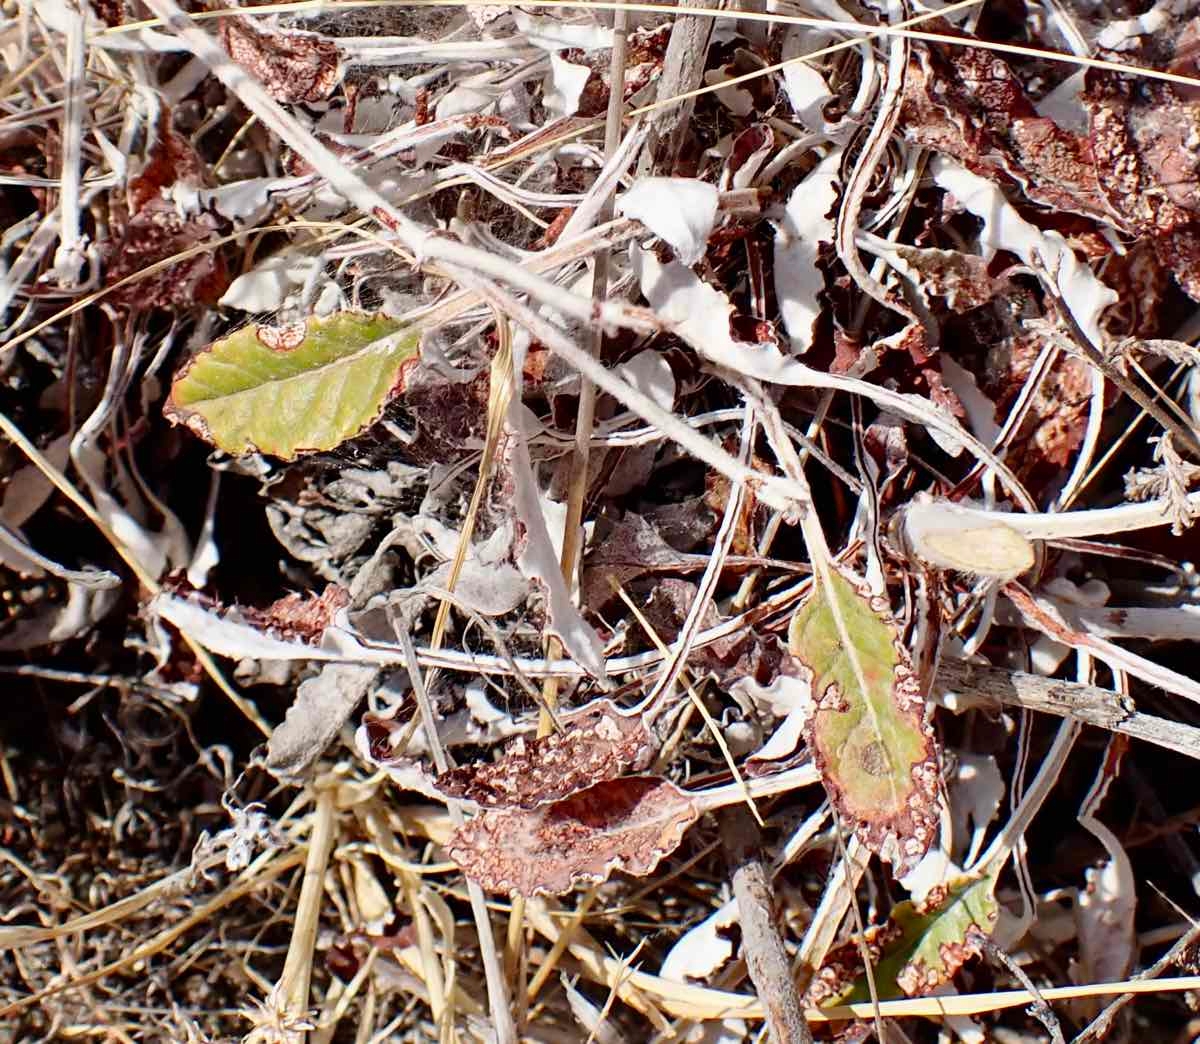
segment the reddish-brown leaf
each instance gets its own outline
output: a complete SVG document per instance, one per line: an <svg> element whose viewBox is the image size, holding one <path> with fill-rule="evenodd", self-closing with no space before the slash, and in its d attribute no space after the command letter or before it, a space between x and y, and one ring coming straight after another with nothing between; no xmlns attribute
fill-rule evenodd
<svg viewBox="0 0 1200 1044"><path fill-rule="evenodd" d="M124 234L112 251L106 273L106 281L110 286L125 278L216 238L222 229L218 220L207 212L184 218L169 200L157 197L136 213L125 226ZM140 307L187 310L199 304L214 304L229 286L229 275L223 257L210 249L171 264L124 287L113 295L115 300Z"/></svg>
<svg viewBox="0 0 1200 1044"><path fill-rule="evenodd" d="M1152 238L1161 263L1172 271L1181 287L1192 298L1200 301L1200 159L1193 144L1200 133L1200 100L1191 89L1102 70L1088 70L1083 100L1089 116L1089 134L1099 183L1105 197L1128 231ZM1126 42L1120 51L1101 54L1105 58L1134 65L1187 67L1194 64L1195 22L1168 19L1160 30Z"/></svg>
<svg viewBox="0 0 1200 1044"><path fill-rule="evenodd" d="M105 278L110 286L153 265L217 238L222 230L221 220L209 212L185 213L164 192L176 185L195 189L207 185L206 166L188 140L166 128L147 151L146 163L129 182L125 193L129 216L117 213L112 223L113 239L106 247L107 263ZM116 301L144 308L188 309L217 301L230 282L223 256L213 250L205 250L139 279L112 295ZM169 125L169 115L163 115L162 124Z"/></svg>
<svg viewBox="0 0 1200 1044"><path fill-rule="evenodd" d="M299 640L314 644L319 641L337 611L349 605L351 599L347 590L335 584L328 584L320 596L310 595L305 597L293 592L274 602L264 610L245 608L242 613L248 622L261 629L270 631L287 640Z"/></svg>
<svg viewBox="0 0 1200 1044"><path fill-rule="evenodd" d="M248 19L230 17L221 20L220 39L231 58L257 77L275 100L287 103L314 102L327 98L340 82L339 55L336 43L315 34L290 31L286 33L262 31Z"/></svg>
<svg viewBox="0 0 1200 1044"><path fill-rule="evenodd" d="M896 254L915 274L921 293L928 297L943 298L947 307L953 312L964 313L982 305L993 299L1005 287L1005 280L992 277L988 271L988 260L981 256L958 251L897 245L894 249Z"/></svg>
<svg viewBox="0 0 1200 1044"><path fill-rule="evenodd" d="M994 53L966 46L915 48L907 79L902 117L907 138L957 159L975 173L1000 181L1019 184L1029 198L1047 206L1111 220L1111 215L1099 187L1087 140L1058 127L1051 119L1040 116L1011 68ZM943 31L956 32L948 25Z"/></svg>
<svg viewBox="0 0 1200 1044"><path fill-rule="evenodd" d="M439 775L437 789L448 796L473 801L485 807L527 809L559 800L599 782L614 778L628 771L640 771L648 766L659 746L640 716L623 714L608 700L598 700L567 720L562 731L534 739L518 738L496 762L464 766Z"/></svg>
<svg viewBox="0 0 1200 1044"><path fill-rule="evenodd" d="M563 894L579 883L600 883L617 869L638 876L648 874L679 845L687 829L703 811L691 796L661 777L636 776L604 781L562 800L531 810L492 810L483 813L456 831L447 844L447 853L469 877L486 890L516 895Z"/></svg>

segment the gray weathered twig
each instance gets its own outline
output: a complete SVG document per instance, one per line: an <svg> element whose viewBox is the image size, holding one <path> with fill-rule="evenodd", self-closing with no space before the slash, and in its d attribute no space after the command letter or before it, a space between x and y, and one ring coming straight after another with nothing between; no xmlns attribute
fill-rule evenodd
<svg viewBox="0 0 1200 1044"><path fill-rule="evenodd" d="M946 657L940 663L933 691L944 696L948 693L969 703L1016 706L1073 720L1131 736L1200 760L1200 728L1146 714L1137 710L1132 700L1113 690L976 664ZM962 710L961 703L952 709Z"/></svg>
<svg viewBox="0 0 1200 1044"><path fill-rule="evenodd" d="M773 1041L783 1044L812 1044L813 1038L808 1028L801 999L792 975L791 965L776 926L769 872L763 862L756 824L744 804L725 809L719 816L722 840L732 872L732 884L738 907L744 956L749 974L764 1008L766 1021Z"/></svg>
<svg viewBox="0 0 1200 1044"><path fill-rule="evenodd" d="M711 17L693 17L679 16L675 20L664 59L663 73L659 80L656 101L661 104L682 95L686 95L700 86L707 59L708 47L715 19ZM650 116L649 136L637 167L638 176L666 176L672 174L695 107L694 98L687 97L656 109ZM683 0L679 9L694 8L717 11L725 6L725 0Z"/></svg>

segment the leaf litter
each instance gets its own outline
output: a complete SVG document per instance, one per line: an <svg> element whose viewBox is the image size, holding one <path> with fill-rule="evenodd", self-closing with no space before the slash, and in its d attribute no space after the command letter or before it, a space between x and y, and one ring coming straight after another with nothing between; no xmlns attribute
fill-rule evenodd
<svg viewBox="0 0 1200 1044"><path fill-rule="evenodd" d="M216 18L171 0L36 1L2 15L4 232L0 239L0 673L12 698L5 722L0 1039L105 1033L123 1039L274 1041L388 1036L667 1039L698 1019L726 1039L805 1039L785 1009L858 1038L892 1020L909 1039L996 1039L1030 1031L1020 1008L1040 994L1039 1019L1093 1019L1092 1040L1121 1019L1105 980L1149 972L1135 1015L1163 1037L1187 1021L1183 912L1195 909L1197 870L1186 784L1194 757L1195 519L1200 513L1194 302L1200 292L1200 70L1190 5L1006 8L969 2L906 16L901 5L798 4L784 11L495 5L244 8ZM740 862L720 843L742 802L759 816ZM488 908L481 889L515 897L510 909Z"/></svg>

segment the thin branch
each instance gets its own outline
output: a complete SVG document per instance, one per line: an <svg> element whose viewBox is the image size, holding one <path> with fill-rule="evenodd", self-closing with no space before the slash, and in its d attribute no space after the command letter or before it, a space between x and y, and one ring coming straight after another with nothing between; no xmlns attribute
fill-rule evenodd
<svg viewBox="0 0 1200 1044"><path fill-rule="evenodd" d="M792 974L791 963L780 937L769 874L762 857L757 826L744 807L732 807L719 814L722 841L732 873L732 888L737 901L743 948L748 972L764 1007L766 1020L773 1040L780 1044L812 1044L813 1038L808 1028L801 999Z"/></svg>

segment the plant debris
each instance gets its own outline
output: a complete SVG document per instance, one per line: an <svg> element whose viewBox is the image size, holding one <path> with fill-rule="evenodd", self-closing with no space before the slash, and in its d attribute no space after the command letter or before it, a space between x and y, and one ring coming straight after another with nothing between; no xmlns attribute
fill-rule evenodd
<svg viewBox="0 0 1200 1044"><path fill-rule="evenodd" d="M1200 640L1200 16L1186 0L1103 3L720 6L261 4L219 10L188 0L23 0L0 13L0 687L9 698L0 725L0 1043L76 1038L264 1044L366 1040L848 1040L1181 1039L1189 1034L1200 863L1192 795L1200 688L1188 650Z"/></svg>

